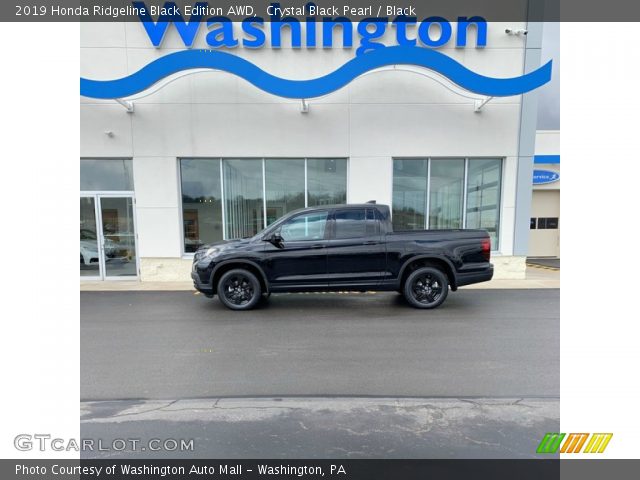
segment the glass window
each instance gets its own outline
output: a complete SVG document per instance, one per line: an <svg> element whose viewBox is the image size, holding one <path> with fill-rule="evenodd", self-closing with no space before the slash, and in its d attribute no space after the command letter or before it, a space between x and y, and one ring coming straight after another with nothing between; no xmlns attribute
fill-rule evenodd
<svg viewBox="0 0 640 480"><path fill-rule="evenodd" d="M195 252L201 245L225 239L248 237L254 235L289 212L305 207L346 202L347 174L347 159L182 159L180 163L182 194L183 233L186 254Z"/></svg>
<svg viewBox="0 0 640 480"><path fill-rule="evenodd" d="M133 180L132 161L129 159L80 159L80 191L134 191Z"/></svg>
<svg viewBox="0 0 640 480"><path fill-rule="evenodd" d="M305 179L305 172L304 159L267 159L265 162L265 176L267 225L269 225L288 212L305 207L305 193L304 189Z"/></svg>
<svg viewBox="0 0 640 480"><path fill-rule="evenodd" d="M370 236L375 234L376 223L373 218L373 214L371 210L361 209L351 209L336 212L334 216L335 220L335 239L360 238ZM367 211L369 214L367 217Z"/></svg>
<svg viewBox="0 0 640 480"><path fill-rule="evenodd" d="M180 164L182 195L182 207L183 229L185 252L194 252L203 244L223 240L222 205L220 171L220 159L181 159Z"/></svg>
<svg viewBox="0 0 640 480"><path fill-rule="evenodd" d="M425 228L426 214L427 172L427 160L421 159L396 159L393 163L393 203L392 216L394 230L413 230Z"/></svg>
<svg viewBox="0 0 640 480"><path fill-rule="evenodd" d="M101 197L100 202L100 214L102 221L103 246L105 258L105 276L109 277L128 276L136 276L136 252L133 213L133 199L129 197Z"/></svg>
<svg viewBox="0 0 640 480"><path fill-rule="evenodd" d="M498 249L499 213L502 160L498 159L470 159L468 170L466 218L466 228L475 228L484 229L489 232L493 248Z"/></svg>
<svg viewBox="0 0 640 480"><path fill-rule="evenodd" d="M251 237L264 228L263 180L262 159L225 159L223 162L225 202L225 216L227 239Z"/></svg>
<svg viewBox="0 0 640 480"><path fill-rule="evenodd" d="M559 218L557 217L540 217L542 218L538 218L538 228L541 229L558 229L559 222Z"/></svg>
<svg viewBox="0 0 640 480"><path fill-rule="evenodd" d="M99 269L99 250L97 236L97 223L95 209L95 201L93 197L80 197L80 276L97 276L100 274Z"/></svg>
<svg viewBox="0 0 640 480"><path fill-rule="evenodd" d="M462 228L464 180L465 159L443 159L441 160L431 160L430 173L429 229L453 229Z"/></svg>
<svg viewBox="0 0 640 480"><path fill-rule="evenodd" d="M347 179L347 163L346 159L308 159L307 165L308 206L313 206L346 203Z"/></svg>
<svg viewBox="0 0 640 480"><path fill-rule="evenodd" d="M393 159L393 190L392 219L395 230L410 230L423 229L428 222L428 229L467 228L485 229L489 231L493 248L498 248L502 159L451 159ZM426 211L427 195L429 195L429 209L428 216ZM468 182L465 188L465 172ZM466 226L464 219L466 215Z"/></svg>
<svg viewBox="0 0 640 480"><path fill-rule="evenodd" d="M283 224L280 228L280 234L284 241L303 241L320 240L324 239L327 216L327 212L310 212L312 213L299 215Z"/></svg>

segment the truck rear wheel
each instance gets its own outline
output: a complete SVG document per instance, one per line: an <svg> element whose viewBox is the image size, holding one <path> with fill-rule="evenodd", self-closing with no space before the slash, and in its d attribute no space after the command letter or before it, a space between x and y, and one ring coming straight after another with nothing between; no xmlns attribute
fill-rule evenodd
<svg viewBox="0 0 640 480"><path fill-rule="evenodd" d="M234 310L247 310L251 309L257 304L261 297L261 286L259 281L253 273L243 269L233 269L223 274L218 283L217 289L217 293L220 300L227 308Z"/></svg>
<svg viewBox="0 0 640 480"><path fill-rule="evenodd" d="M442 304L448 295L449 285L446 274L437 268L433 267L422 267L411 273L406 280L403 287L403 293L405 298L410 305L416 308L429 309L435 308Z"/></svg>

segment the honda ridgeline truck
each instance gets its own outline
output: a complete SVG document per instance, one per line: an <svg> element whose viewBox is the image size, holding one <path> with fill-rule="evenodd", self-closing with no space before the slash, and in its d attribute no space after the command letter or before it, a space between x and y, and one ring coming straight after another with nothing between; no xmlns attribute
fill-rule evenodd
<svg viewBox="0 0 640 480"><path fill-rule="evenodd" d="M195 252L191 275L196 289L208 297L217 296L224 305L233 310L247 310L255 307L261 297L280 292L356 291L399 291L412 307L427 309L436 308L444 302L450 289L455 292L461 286L488 281L493 277L493 267L490 261L491 243L487 231L466 229L393 231L388 205L364 204L322 206L307 208L289 213L253 237L219 242L203 246Z"/></svg>

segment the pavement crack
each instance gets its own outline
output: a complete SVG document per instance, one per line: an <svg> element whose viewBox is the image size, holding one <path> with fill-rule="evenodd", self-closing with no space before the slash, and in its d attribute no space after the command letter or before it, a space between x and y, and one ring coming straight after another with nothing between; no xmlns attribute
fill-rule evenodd
<svg viewBox="0 0 640 480"><path fill-rule="evenodd" d="M485 405L473 400L464 398L458 398L457 400L461 402L468 403L472 405L473 405L474 408L478 408L482 409Z"/></svg>
<svg viewBox="0 0 640 480"><path fill-rule="evenodd" d="M182 408L177 408L166 410L170 405L165 406L157 409L147 410L150 412L157 410L168 412L202 411L211 410L223 411L230 410L245 410L243 411L252 410L284 410L295 411L304 410L304 407L288 407L284 406L262 407L225 407L217 406L217 401L215 405L209 406L190 407ZM148 411L140 412L141 413L145 413Z"/></svg>
<svg viewBox="0 0 640 480"><path fill-rule="evenodd" d="M473 443L477 445L491 446L494 447L499 447L503 446L499 443L490 442L479 440L474 439L465 435L463 438L468 441Z"/></svg>
<svg viewBox="0 0 640 480"><path fill-rule="evenodd" d="M164 405L154 408L148 410L116 414L117 415L113 415L109 418L117 418L131 416L135 416L145 414L156 411L160 411L164 409L169 407L179 401L180 400L174 400Z"/></svg>

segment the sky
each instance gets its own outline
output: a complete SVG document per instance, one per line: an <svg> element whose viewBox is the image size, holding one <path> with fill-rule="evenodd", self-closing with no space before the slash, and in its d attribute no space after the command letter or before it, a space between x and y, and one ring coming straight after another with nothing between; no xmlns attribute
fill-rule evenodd
<svg viewBox="0 0 640 480"><path fill-rule="evenodd" d="M560 124L560 22L545 22L543 29L543 37L541 53L541 63L544 64L549 60L553 60L553 66L551 82L540 89L539 94L538 116L537 127L538 130L560 130Z"/></svg>

